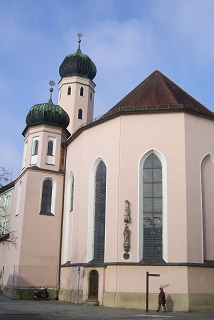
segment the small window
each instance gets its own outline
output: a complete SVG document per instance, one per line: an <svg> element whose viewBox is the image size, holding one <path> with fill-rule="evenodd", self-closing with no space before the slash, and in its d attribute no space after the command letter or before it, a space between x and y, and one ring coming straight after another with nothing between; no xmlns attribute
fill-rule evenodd
<svg viewBox="0 0 214 320"><path fill-rule="evenodd" d="M82 86L80 89L80 96L84 96L84 88Z"/></svg>
<svg viewBox="0 0 214 320"><path fill-rule="evenodd" d="M51 165L55 165L55 162L56 158L55 160L56 150L56 137L48 137L47 144L47 149L46 160L46 164Z"/></svg>
<svg viewBox="0 0 214 320"><path fill-rule="evenodd" d="M10 206L10 196L11 198L10 194L7 194L5 197L5 202L4 207L6 208Z"/></svg>
<svg viewBox="0 0 214 320"><path fill-rule="evenodd" d="M90 101L92 101L92 90L90 93Z"/></svg>
<svg viewBox="0 0 214 320"><path fill-rule="evenodd" d="M71 95L71 86L69 86L67 91L67 95Z"/></svg>
<svg viewBox="0 0 214 320"><path fill-rule="evenodd" d="M48 146L47 155L53 156L53 141L51 140L49 141L48 142Z"/></svg>
<svg viewBox="0 0 214 320"><path fill-rule="evenodd" d="M42 196L41 207L41 214L45 214L50 215L51 213L52 195L52 181L49 179L48 179L43 182Z"/></svg>
<svg viewBox="0 0 214 320"><path fill-rule="evenodd" d="M84 110L80 109L78 111L78 119L83 119L83 111Z"/></svg>
<svg viewBox="0 0 214 320"><path fill-rule="evenodd" d="M33 146L33 151L32 155L38 155L38 151L39 141L37 140L35 140Z"/></svg>
<svg viewBox="0 0 214 320"><path fill-rule="evenodd" d="M6 218L4 221L3 219L1 231L2 235L6 235L8 232L8 221Z"/></svg>

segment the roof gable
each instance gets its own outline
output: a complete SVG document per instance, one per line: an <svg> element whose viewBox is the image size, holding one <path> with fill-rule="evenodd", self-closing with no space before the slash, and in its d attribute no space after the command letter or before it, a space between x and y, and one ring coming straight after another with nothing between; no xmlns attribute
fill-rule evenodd
<svg viewBox="0 0 214 320"><path fill-rule="evenodd" d="M183 105L184 108L194 110L198 112L209 114L214 114L211 111L187 93L172 81L160 72L156 70L150 75L134 89L112 108L108 111L111 112L117 109L125 107L136 107L136 109L145 106L179 105Z"/></svg>

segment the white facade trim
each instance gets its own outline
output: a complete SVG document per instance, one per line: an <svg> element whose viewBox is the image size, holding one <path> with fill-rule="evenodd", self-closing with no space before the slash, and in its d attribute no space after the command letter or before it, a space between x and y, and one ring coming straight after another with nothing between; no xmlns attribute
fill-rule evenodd
<svg viewBox="0 0 214 320"><path fill-rule="evenodd" d="M64 236L63 251L62 262L64 263L68 261L70 256L72 255L68 253L69 243L69 229L71 216L70 205L71 185L73 177L74 179L74 174L72 170L71 171L67 180L66 193L65 214L65 218L64 223L65 226L64 231ZM72 244L72 231L71 233L70 240Z"/></svg>
<svg viewBox="0 0 214 320"><path fill-rule="evenodd" d="M208 155L213 163L214 163L214 155L212 153L208 152L202 158L200 162L200 191L201 209L201 220L202 230L201 234L202 248L201 256L202 258L201 263L203 263L205 258L205 244L204 239L205 221L204 210L203 195L203 191L202 174L202 165L204 160Z"/></svg>

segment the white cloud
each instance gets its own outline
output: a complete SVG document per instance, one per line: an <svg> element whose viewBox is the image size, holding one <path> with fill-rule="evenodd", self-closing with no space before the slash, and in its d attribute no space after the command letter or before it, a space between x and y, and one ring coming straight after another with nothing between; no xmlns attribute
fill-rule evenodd
<svg viewBox="0 0 214 320"><path fill-rule="evenodd" d="M163 1L161 0L157 0L154 9L154 13L158 22L162 27L166 33L162 35L162 39L166 36L165 41L169 41L171 46L181 50L181 54L185 54L192 57L192 59L196 59L198 63L203 65L213 63L214 61L214 44L213 37L214 21L213 17L214 7L214 0L192 0L182 1L176 0L172 1L168 0Z"/></svg>

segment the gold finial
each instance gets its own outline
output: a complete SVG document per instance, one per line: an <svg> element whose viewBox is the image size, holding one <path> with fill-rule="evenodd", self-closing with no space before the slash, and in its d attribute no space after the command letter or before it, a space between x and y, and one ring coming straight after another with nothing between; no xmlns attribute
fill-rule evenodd
<svg viewBox="0 0 214 320"><path fill-rule="evenodd" d="M82 33L78 33L77 36L79 37L78 41L79 45L78 47L80 50L81 37L83 36Z"/></svg>
<svg viewBox="0 0 214 320"><path fill-rule="evenodd" d="M48 84L52 87L49 89L50 93L50 100L52 100L52 97L53 87L55 84L56 83L52 80L48 82L50 83Z"/></svg>

